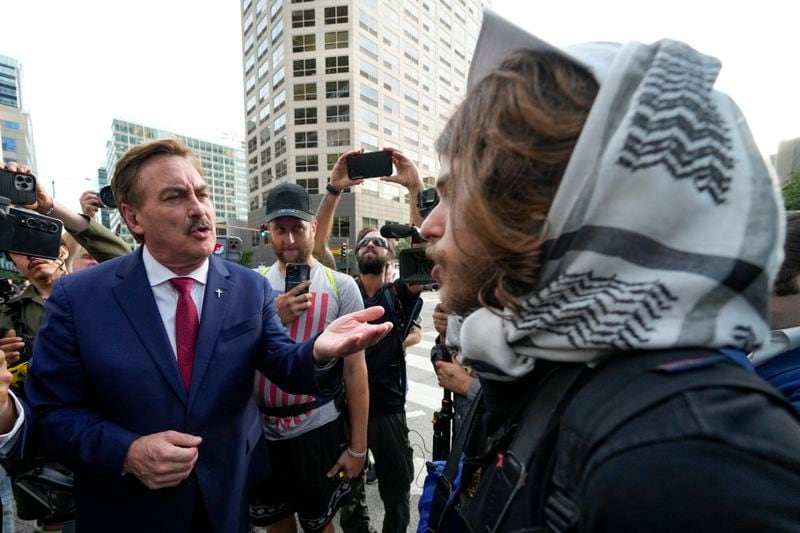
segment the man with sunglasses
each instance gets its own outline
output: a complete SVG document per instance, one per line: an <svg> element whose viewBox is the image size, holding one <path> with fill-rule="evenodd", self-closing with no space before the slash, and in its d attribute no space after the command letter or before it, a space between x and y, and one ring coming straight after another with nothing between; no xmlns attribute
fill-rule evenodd
<svg viewBox="0 0 800 533"><path fill-rule="evenodd" d="M368 446L374 457L380 495L385 509L383 532L405 532L410 522L410 488L413 477L413 460L408 438L408 429L405 414L405 398L407 386L404 342L408 339L421 308L420 287L394 282L385 282L385 267L394 254L394 243L381 236L377 228L365 227L358 234L355 250L359 271L356 281L366 305L384 306L385 313L377 322L393 321L394 330L378 343L366 350L369 390ZM355 150L342 155L332 170L326 194L317 213L318 224L314 250L317 257L324 257L335 208L343 190L360 184L364 180L351 180L347 174L347 158L364 150ZM346 533L371 531L364 489L365 476L361 475L348 500L342 508L340 525ZM395 148L384 148L392 153L393 164L396 169L395 175L380 177L381 181L397 184L407 188L410 198L415 198L423 186L415 165ZM410 222L418 226L422 220L413 200L410 204Z"/></svg>

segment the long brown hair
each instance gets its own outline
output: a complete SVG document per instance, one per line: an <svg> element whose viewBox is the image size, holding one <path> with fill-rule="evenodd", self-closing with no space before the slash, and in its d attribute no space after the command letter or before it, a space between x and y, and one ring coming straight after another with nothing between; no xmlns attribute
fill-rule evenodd
<svg viewBox="0 0 800 533"><path fill-rule="evenodd" d="M452 177L447 182L453 185L447 191L452 206L451 215L461 218L472 234L477 236L482 249L460 250L473 261L491 262L490 273L477 295L482 306L518 309L517 298L534 288L538 275L539 257L548 212L599 87L592 76L582 68L554 54L520 50L513 54L469 92L437 141L437 151L450 159Z"/></svg>

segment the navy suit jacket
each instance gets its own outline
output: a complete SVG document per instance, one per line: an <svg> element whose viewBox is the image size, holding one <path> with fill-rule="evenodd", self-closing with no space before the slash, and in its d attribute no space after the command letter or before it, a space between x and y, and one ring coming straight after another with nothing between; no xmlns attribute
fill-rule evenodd
<svg viewBox="0 0 800 533"><path fill-rule="evenodd" d="M259 416L252 395L254 372L257 368L283 389L294 393L331 394L341 381L341 362L331 372L317 372L312 357L312 341L295 345L277 318L273 295L267 280L255 272L211 255L190 391L186 391L148 281L140 251L60 279L52 288L25 387L46 447L75 473L78 531L188 531L193 502L200 492L215 531L247 531L246 493L249 461L260 462L255 454L266 454ZM129 446L137 437L171 429L203 437L193 475L176 487L151 491L131 474L121 475Z"/></svg>

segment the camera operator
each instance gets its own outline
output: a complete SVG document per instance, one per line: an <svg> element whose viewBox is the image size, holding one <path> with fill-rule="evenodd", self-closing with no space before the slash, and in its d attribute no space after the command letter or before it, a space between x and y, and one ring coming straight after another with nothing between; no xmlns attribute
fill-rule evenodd
<svg viewBox="0 0 800 533"><path fill-rule="evenodd" d="M413 461L405 415L405 395L407 386L404 345L421 308L420 287L385 281L385 268L394 244L381 236L377 228L363 228L359 233L355 250L359 268L357 280L365 305L382 305L386 312L378 321L394 321L395 328L377 344L366 351L370 399L368 430L368 447L373 453L380 494L385 510L383 532L405 532L410 522L410 488L413 476ZM347 176L347 157L363 153L363 148L345 153L338 160L332 171L326 194L317 212L319 223L315 244L315 257L324 257L334 212L343 190L363 183L362 179L352 180ZM412 200L410 216L412 224L418 225L421 221L414 199L422 186L416 167L400 151L392 148L384 148L392 153L392 161L397 171L395 175L380 177L381 181L399 184L407 189ZM341 511L340 525L345 532L371 531L364 487L365 477L363 473Z"/></svg>

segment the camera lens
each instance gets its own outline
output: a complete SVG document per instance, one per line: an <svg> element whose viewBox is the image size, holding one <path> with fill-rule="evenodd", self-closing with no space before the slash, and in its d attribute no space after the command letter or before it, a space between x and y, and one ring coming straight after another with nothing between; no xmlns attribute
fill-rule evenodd
<svg viewBox="0 0 800 533"><path fill-rule="evenodd" d="M103 205L108 208L115 208L117 207L110 184L100 189L98 195Z"/></svg>

